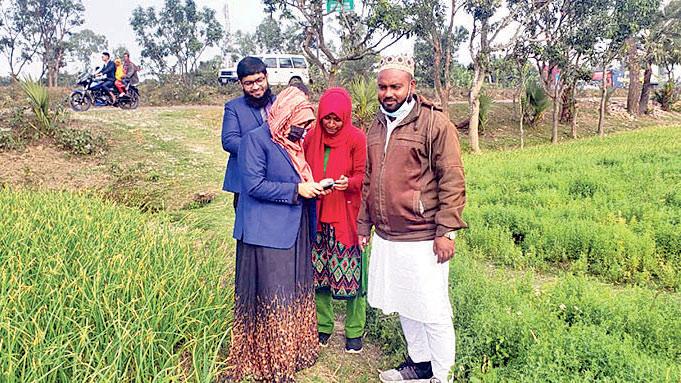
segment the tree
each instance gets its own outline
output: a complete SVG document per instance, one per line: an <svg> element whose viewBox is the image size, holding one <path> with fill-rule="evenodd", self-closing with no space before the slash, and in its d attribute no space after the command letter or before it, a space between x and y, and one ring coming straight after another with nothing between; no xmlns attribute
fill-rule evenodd
<svg viewBox="0 0 681 383"><path fill-rule="evenodd" d="M113 59L118 58L123 59L124 54L129 51L125 46L119 45L110 52L111 56Z"/></svg>
<svg viewBox="0 0 681 383"><path fill-rule="evenodd" d="M82 25L84 21L83 16L85 9L81 0L32 0L31 3L39 3L34 10L36 11L34 21L37 21L43 35L43 63L44 67L47 72L47 86L52 87L57 86L59 72L61 68L65 66L65 57L69 48L67 40L76 28Z"/></svg>
<svg viewBox="0 0 681 383"><path fill-rule="evenodd" d="M534 1L528 0L530 4L523 7L524 3L519 1L505 1L509 14L497 21L493 20L496 14L501 12L502 0L466 0L465 9L474 19L469 41L469 50L471 55L473 67L473 76L469 92L469 137L472 153L480 153L479 135L480 93L489 70L492 52L503 50L515 44L524 29L526 17L543 8L541 4L535 6ZM499 37L511 27L515 21L515 32L510 33L510 39L503 44L499 43Z"/></svg>
<svg viewBox="0 0 681 383"><path fill-rule="evenodd" d="M619 0L615 2L615 12L618 22L619 33L624 35L627 55L627 62L629 73L629 85L627 101L627 110L630 115L637 115L639 112L639 105L641 93L641 86L640 75L641 65L639 51L639 41L641 33L652 24L655 15L660 6L660 0Z"/></svg>
<svg viewBox="0 0 681 383"><path fill-rule="evenodd" d="M255 41L261 49L260 53L283 53L285 42L285 38L279 22L275 20L271 14L270 16L265 18L258 26L255 33Z"/></svg>
<svg viewBox="0 0 681 383"><path fill-rule="evenodd" d="M30 14L23 12L22 0L11 0L0 2L0 51L8 62L10 70L10 76L16 81L26 65L31 63L39 52L41 46L42 36L41 31L37 29L35 24L31 22Z"/></svg>
<svg viewBox="0 0 681 383"><path fill-rule="evenodd" d="M83 14L85 9L81 0L20 0L15 3L24 20L32 25L30 28L34 34L39 36L40 49L38 54L42 56L43 69L41 79L47 73L47 87L57 86L59 70L65 65L65 59L68 49L68 39L75 29L83 24Z"/></svg>
<svg viewBox="0 0 681 383"><path fill-rule="evenodd" d="M519 130L520 148L523 149L525 142L525 133L524 128L526 108L525 102L528 98L526 94L527 83L529 75L530 66L528 62L528 45L522 41L516 41L516 42L510 52L506 56L506 61L512 62L512 68L517 79L513 102L514 102L514 114L517 114L519 121ZM517 108L520 108L516 113L516 99L518 99Z"/></svg>
<svg viewBox="0 0 681 383"><path fill-rule="evenodd" d="M89 29L85 29L71 35L67 44L69 53L72 60L81 63L83 72L89 72L91 68L91 56L96 53L103 51L107 45L107 40L105 36L96 34L96 33Z"/></svg>
<svg viewBox="0 0 681 383"><path fill-rule="evenodd" d="M229 49L234 52L238 52L241 56L265 53L283 53L302 54L301 46L303 37L299 27L294 24L289 25L276 20L270 15L264 19L256 28L255 33L237 31L234 35ZM281 28L285 25L285 29Z"/></svg>
<svg viewBox="0 0 681 383"><path fill-rule="evenodd" d="M250 33L239 30L234 33L232 39L233 45L231 50L237 53L241 57L256 54L257 46L255 35Z"/></svg>
<svg viewBox="0 0 681 383"><path fill-rule="evenodd" d="M640 40L643 46L643 61L645 66L644 75L644 81L639 102L638 110L639 114L647 113L652 89L651 81L652 73L652 65L656 63L666 68L669 74L673 72L673 66L680 61L681 52L681 0L674 0L669 3L653 17L653 21L650 27L642 32Z"/></svg>
<svg viewBox="0 0 681 383"><path fill-rule="evenodd" d="M467 38L467 31L463 28L454 28L454 19L464 2L457 4L457 0L450 0L447 8L440 0L422 0L408 5L414 12L415 17L416 33L422 43L415 50L418 54L416 58L424 68L432 68L432 83L443 107L447 108L451 86L450 75L451 64L455 53L459 45Z"/></svg>
<svg viewBox="0 0 681 383"><path fill-rule="evenodd" d="M576 101L575 94L577 81L586 77L590 77L590 73L585 66L595 53L595 46L603 32L604 24L607 20L600 17L599 10L608 6L609 0L556 0L546 2L544 8L533 16L530 21L528 27L533 39L541 42L532 45L532 55L536 62L544 87L551 97L553 102L552 117L552 143L558 143L558 126L560 119L561 111L564 110L568 120L572 123L572 136L576 137Z"/></svg>
<svg viewBox="0 0 681 383"><path fill-rule="evenodd" d="M410 22L409 13L404 5L382 0L367 0L362 2L360 9L355 12L343 10L328 12L323 7L323 1L287 0L263 0L270 14L280 10L284 18L291 20L302 27L304 39L302 43L303 52L309 61L320 69L329 86L335 84L337 75L341 66L348 61L360 60L369 55L374 55L397 42L401 38L411 34L413 26ZM339 53L330 49L331 40L326 35L330 23L339 27L333 33L342 42L343 46Z"/></svg>
<svg viewBox="0 0 681 383"><path fill-rule="evenodd" d="M136 40L142 47L143 66L145 60L149 60L149 66L154 74L161 76L169 74L178 74L185 83L191 82L189 74L195 72L201 56L206 48L214 46L222 39L224 32L222 26L217 20L215 11L207 7L198 9L194 0L165 0L164 5L158 12L154 7L143 8L138 6L133 12L130 23L136 35ZM175 62L168 62L172 56Z"/></svg>

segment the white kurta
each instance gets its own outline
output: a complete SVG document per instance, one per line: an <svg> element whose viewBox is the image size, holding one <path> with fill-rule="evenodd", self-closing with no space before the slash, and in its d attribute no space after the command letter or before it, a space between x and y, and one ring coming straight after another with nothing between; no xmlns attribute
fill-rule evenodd
<svg viewBox="0 0 681 383"><path fill-rule="evenodd" d="M448 286L449 262L438 264L436 256L433 251L433 241L405 242L388 241L374 233L372 240L371 254L368 273L368 301L371 306L380 309L386 314L397 313L401 316L423 323L452 323L452 307L449 299Z"/></svg>

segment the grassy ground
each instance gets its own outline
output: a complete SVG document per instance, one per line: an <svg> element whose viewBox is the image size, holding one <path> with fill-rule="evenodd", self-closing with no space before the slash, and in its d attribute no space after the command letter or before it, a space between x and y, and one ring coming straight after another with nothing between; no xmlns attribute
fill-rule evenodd
<svg viewBox="0 0 681 383"><path fill-rule="evenodd" d="M523 151L467 157L470 206L466 214L474 225L459 243L459 259L452 266L452 292L459 337L457 375L464 380L500 381L575 380L679 381L681 331L678 294L651 289L661 278L642 280L641 287L632 288L609 284L608 276L578 268L580 258L571 259L576 265L552 262L521 263L526 258L514 248L512 232L502 231L503 215L491 216L484 210L507 212L506 206L493 206L495 179L511 184L524 176L535 175L537 180L527 179L526 186L541 186L544 178L536 166L586 157L584 173L594 183L634 192L626 180L626 167L620 169L620 180L612 187L602 178L609 173L594 173L598 160L613 157L613 166L630 163L626 153L610 156L609 150L636 151L636 141L655 143L646 150L670 157L678 152L679 127L647 130L641 134L618 136L603 143L598 140L554 147L548 146ZM109 136L110 150L106 155L90 158L68 156L45 145L32 145L24 152L0 153L0 184L18 188L84 191L85 196L77 200L81 207L89 204L91 194L116 203L113 207L106 201L102 210L161 229L161 233L176 233L187 252L212 259L212 270L206 272L208 286L231 286L233 257L231 197L220 191L226 157L219 142L221 107L200 107L157 107L128 111L101 109L73 116L77 123ZM405 349L394 320L370 312L369 334L378 341L359 357L342 354L341 319L331 348L324 350L316 366L299 374L301 382L375 382L377 370L398 361ZM205 351L195 353L183 347L157 354L164 371L202 371L189 380L200 381L214 369L206 343L191 343ZM483 138L483 150L515 148L515 127L506 125L511 106L499 105L493 110L493 124ZM632 129L636 126L674 122L675 115L666 115L657 120L646 117L634 122L614 112L608 131ZM679 161L666 161L667 179L655 165L633 168L650 176L647 182L672 181ZM46 201L46 193L36 197L21 193L7 197L27 207ZM528 146L548 142L547 124L528 134ZM228 304L212 314L226 326L230 315ZM216 323L205 337L214 341L225 329ZM16 236L4 236L0 246L20 246ZM75 204L69 225L85 220ZM482 245L497 243L504 251L487 254ZM478 228L497 224L496 235L488 237ZM22 226L23 238L45 226ZM24 316L25 334L41 334L37 327L31 327ZM64 246L84 240L76 230ZM580 178L579 161L569 167L575 179ZM506 194L512 198L530 190L509 190ZM530 199L516 207L536 207ZM119 214L120 204L134 209ZM47 210L36 210L35 216L50 215ZM167 299L182 300L181 291ZM90 244L96 248L109 248L108 244ZM584 119L582 125L593 127L592 121ZM0 325L8 323L7 316L0 318ZM160 240L151 234L150 244ZM172 345L178 341L173 338L164 343ZM678 205L669 208L678 215ZM593 113L584 113L585 118L593 118ZM675 203L676 193L667 199ZM459 104L451 111L456 117ZM78 366L96 365L91 361ZM608 199L595 201L607 205ZM476 246L476 234L482 238ZM590 189L588 184L577 191ZM632 281L613 279L626 284ZM35 299L46 299L38 293ZM32 337L21 341L32 343Z"/></svg>

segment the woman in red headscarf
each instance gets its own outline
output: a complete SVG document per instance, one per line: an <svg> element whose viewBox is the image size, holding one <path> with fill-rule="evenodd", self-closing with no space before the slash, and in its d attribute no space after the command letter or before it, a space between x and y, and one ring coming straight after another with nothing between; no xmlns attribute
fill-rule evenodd
<svg viewBox="0 0 681 383"><path fill-rule="evenodd" d="M365 265L358 242L356 221L361 200L361 192L366 160L366 139L364 133L352 124L352 99L344 88L330 88L322 96L319 103L316 127L309 133L304 142L305 155L315 180L333 179L335 184L331 193L317 199L317 239L312 245L312 260L314 265L319 343L322 347L327 345L330 336L333 332L334 318L332 307L332 298L346 300L346 317L345 322L346 352L357 353L362 351L362 337L366 320Z"/></svg>

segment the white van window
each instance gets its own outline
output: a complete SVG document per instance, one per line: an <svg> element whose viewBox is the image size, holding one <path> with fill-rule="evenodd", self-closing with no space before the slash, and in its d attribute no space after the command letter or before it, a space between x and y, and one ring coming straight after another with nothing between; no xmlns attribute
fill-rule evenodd
<svg viewBox="0 0 681 383"><path fill-rule="evenodd" d="M263 61L267 68L277 68L276 58L264 58Z"/></svg>
<svg viewBox="0 0 681 383"><path fill-rule="evenodd" d="M307 65L304 59L303 58L299 58L293 57L292 59L294 68L303 68L301 69L307 68Z"/></svg>
<svg viewBox="0 0 681 383"><path fill-rule="evenodd" d="M293 68L293 66L290 58L279 58L279 67L282 68Z"/></svg>

